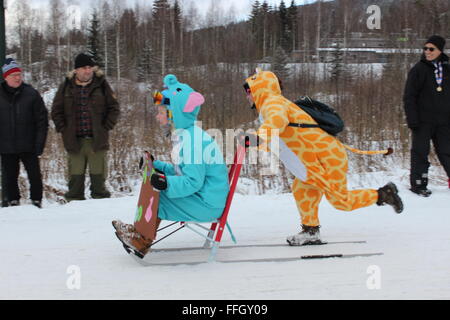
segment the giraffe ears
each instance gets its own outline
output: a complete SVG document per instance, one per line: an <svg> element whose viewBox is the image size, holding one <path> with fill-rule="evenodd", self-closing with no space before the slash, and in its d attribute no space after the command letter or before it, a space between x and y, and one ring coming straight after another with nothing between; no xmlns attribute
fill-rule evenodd
<svg viewBox="0 0 450 320"><path fill-rule="evenodd" d="M254 76L253 75L252 80L256 80L257 79L257 75L262 72L262 69L258 67L258 68L255 69L255 73L256 72Z"/></svg>

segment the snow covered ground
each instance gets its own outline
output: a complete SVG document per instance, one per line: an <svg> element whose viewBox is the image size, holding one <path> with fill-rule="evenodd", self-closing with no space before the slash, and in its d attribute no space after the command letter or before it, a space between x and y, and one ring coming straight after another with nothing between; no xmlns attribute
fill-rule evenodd
<svg viewBox="0 0 450 320"><path fill-rule="evenodd" d="M324 199L321 204L322 238L329 241L366 240L367 244L345 244L297 248L219 249L218 260L274 257L285 257L327 253L371 253L384 252L382 256L318 260L302 260L291 262L235 263L208 263L197 265L159 266L143 267L128 257L113 233L111 221L116 218L132 222L137 196L102 200L90 200L63 205L48 204L43 211L28 205L0 209L0 299L450 299L450 190L432 184L433 196L426 199L411 194L404 185L399 185L405 205L405 212L399 216L389 207L374 206L349 213L337 211ZM284 243L286 236L298 232L299 220L295 204L290 194L253 195L235 195L229 221L240 244ZM161 243L160 247L199 246L204 242L199 236L186 229ZM173 253L171 259L186 261L208 257L194 252ZM229 235L225 233L224 245L232 245Z"/></svg>

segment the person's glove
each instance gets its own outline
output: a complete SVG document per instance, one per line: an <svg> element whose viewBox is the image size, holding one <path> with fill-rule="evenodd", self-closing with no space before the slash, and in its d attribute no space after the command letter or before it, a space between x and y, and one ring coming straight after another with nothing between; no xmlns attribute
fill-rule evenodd
<svg viewBox="0 0 450 320"><path fill-rule="evenodd" d="M157 169L153 169L151 177L151 185L156 189L162 191L166 189L167 189L167 179L164 173L164 172L161 171Z"/></svg>
<svg viewBox="0 0 450 320"><path fill-rule="evenodd" d="M243 146L246 148L253 147L258 147L260 144L260 140L258 136L254 134L250 134L244 135L246 134L242 134L238 136L238 142Z"/></svg>

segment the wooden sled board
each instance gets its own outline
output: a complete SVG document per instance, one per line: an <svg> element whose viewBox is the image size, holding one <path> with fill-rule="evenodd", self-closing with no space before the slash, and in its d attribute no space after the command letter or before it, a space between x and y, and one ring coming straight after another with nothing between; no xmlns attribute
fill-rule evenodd
<svg viewBox="0 0 450 320"><path fill-rule="evenodd" d="M156 224L159 202L159 191L154 190L150 182L153 168L153 165L149 153L146 151L144 158L143 180L139 196L134 225L137 231L147 239L155 239L156 235Z"/></svg>

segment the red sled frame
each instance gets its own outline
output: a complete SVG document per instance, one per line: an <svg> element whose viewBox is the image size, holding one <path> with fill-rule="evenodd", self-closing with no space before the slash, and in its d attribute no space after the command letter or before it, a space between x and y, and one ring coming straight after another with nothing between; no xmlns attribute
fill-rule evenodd
<svg viewBox="0 0 450 320"><path fill-rule="evenodd" d="M236 244L236 239L230 226L227 221L231 205L234 195L236 187L240 174L243 162L245 158L246 149L244 146L238 145L234 158L233 164L232 164L228 173L229 185L230 186L229 193L227 197L226 204L221 217L219 219L212 221L210 228L205 227L199 222L192 221L186 222L180 222L181 226L177 229L152 244L152 246L185 227L201 236L205 241L203 248L211 248L209 259L210 262L215 260L225 228L229 231L232 241ZM163 230L179 222L175 222L158 230L158 232ZM201 230L206 231L207 234L202 233ZM203 229L199 230L195 228ZM164 252L164 249L160 250Z"/></svg>

